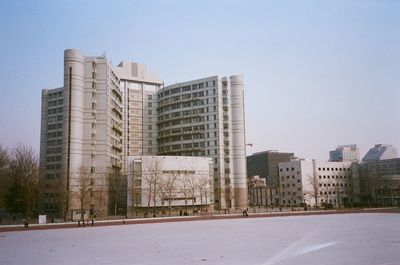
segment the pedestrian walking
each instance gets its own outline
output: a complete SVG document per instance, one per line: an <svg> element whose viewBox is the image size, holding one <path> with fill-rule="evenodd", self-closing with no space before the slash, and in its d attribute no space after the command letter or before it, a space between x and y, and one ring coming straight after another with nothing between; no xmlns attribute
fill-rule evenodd
<svg viewBox="0 0 400 265"><path fill-rule="evenodd" d="M244 214L242 215L248 217L248 209L247 208L242 210L244 211L242 213Z"/></svg>

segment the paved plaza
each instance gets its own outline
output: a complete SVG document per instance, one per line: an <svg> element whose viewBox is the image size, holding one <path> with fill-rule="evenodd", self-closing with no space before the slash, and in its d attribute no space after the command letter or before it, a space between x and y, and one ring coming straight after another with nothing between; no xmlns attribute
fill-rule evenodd
<svg viewBox="0 0 400 265"><path fill-rule="evenodd" d="M283 264L309 265L316 264L327 265L350 264L371 265L400 265L400 214L392 213L358 213L351 214L276 217L270 218L244 218L225 220L216 220L125 225L44 230L21 231L0 233L0 264L42 264L114 264L118 265L131 264L246 264L262 265Z"/></svg>

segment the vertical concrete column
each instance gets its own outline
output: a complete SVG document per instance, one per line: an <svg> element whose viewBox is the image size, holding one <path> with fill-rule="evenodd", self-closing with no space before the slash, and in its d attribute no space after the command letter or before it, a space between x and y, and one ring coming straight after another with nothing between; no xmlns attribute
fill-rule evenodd
<svg viewBox="0 0 400 265"><path fill-rule="evenodd" d="M247 206L246 162L245 145L245 127L244 104L244 83L242 75L235 75L230 77L231 87L231 120L232 131L232 165L233 173L232 171L234 194L234 208L246 208Z"/></svg>
<svg viewBox="0 0 400 265"><path fill-rule="evenodd" d="M76 174L82 164L83 134L84 97L84 67L85 59L83 54L79 50L71 49L64 50L64 95L66 119L66 151L65 149L67 159L66 163L68 176L69 178L75 174Z"/></svg>

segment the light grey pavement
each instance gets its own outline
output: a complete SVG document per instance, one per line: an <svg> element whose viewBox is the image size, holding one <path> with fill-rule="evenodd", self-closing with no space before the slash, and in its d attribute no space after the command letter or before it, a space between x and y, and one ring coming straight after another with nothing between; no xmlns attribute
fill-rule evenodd
<svg viewBox="0 0 400 265"><path fill-rule="evenodd" d="M131 264L255 264L263 265L280 264L312 265L316 264L327 265L350 264L371 265L400 265L400 213L359 213L356 214L293 216L266 218L251 218L182 222L125 225L97 227L85 227L74 229L37 230L18 232L0 232L0 264L114 264L118 265Z"/></svg>

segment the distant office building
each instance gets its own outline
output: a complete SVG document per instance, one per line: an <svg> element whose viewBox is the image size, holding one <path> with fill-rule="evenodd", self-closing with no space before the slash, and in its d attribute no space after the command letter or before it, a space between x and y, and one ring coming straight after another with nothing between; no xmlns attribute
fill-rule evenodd
<svg viewBox="0 0 400 265"><path fill-rule="evenodd" d="M359 179L361 203L366 206L400 206L400 158L394 158L392 159L388 159L365 161L359 164Z"/></svg>
<svg viewBox="0 0 400 265"><path fill-rule="evenodd" d="M247 172L248 180L250 181L253 176L258 176L266 181L266 186L267 194L266 199L260 200L263 202L262 206L269 205L271 206L279 204L278 190L279 186L279 176L278 167L279 163L284 162L289 162L294 157L294 153L290 153L280 152L272 150L267 150L269 151L258 152L251 155L247 157Z"/></svg>
<svg viewBox="0 0 400 265"><path fill-rule="evenodd" d="M366 161L381 160L386 159L397 158L397 149L391 145L383 144L376 144L374 147L369 150L362 160L362 161Z"/></svg>
<svg viewBox="0 0 400 265"><path fill-rule="evenodd" d="M196 213L202 211L206 212L213 211L214 200L213 191L213 159L204 157L162 156L139 156L137 157L128 157L128 194L127 199L128 213L134 216L156 216L170 214Z"/></svg>
<svg viewBox="0 0 400 265"><path fill-rule="evenodd" d="M353 145L340 145L334 150L329 152L330 158L329 160L333 162L350 161L359 161L359 150L356 144L351 144Z"/></svg>
<svg viewBox="0 0 400 265"><path fill-rule="evenodd" d="M158 93L158 150L160 155L191 156L205 156L213 158L214 164L214 191L216 207L221 209L230 208L245 208L247 204L246 161L245 150L244 100L244 87L243 76L236 75L228 78L215 76L171 85L160 89Z"/></svg>
<svg viewBox="0 0 400 265"><path fill-rule="evenodd" d="M352 176L354 171L353 162L319 162L315 160L308 160L300 159L289 162L279 163L280 192L280 204L287 207L291 207L302 206L304 203L310 206L316 206L316 201L318 206L331 205L334 207L346 206L352 204L354 200Z"/></svg>

